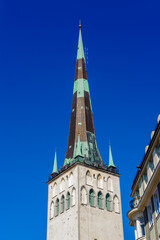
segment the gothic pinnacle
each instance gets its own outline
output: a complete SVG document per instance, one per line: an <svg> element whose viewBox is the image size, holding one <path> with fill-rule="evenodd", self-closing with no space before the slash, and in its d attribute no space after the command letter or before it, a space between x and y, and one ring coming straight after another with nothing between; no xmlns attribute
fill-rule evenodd
<svg viewBox="0 0 160 240"><path fill-rule="evenodd" d="M55 152L54 163L52 174L54 173L58 173L57 164L57 153L55 148Z"/></svg>

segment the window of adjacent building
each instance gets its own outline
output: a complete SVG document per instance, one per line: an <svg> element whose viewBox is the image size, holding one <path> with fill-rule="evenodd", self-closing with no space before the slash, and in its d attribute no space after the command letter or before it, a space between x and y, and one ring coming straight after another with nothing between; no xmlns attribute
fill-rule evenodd
<svg viewBox="0 0 160 240"><path fill-rule="evenodd" d="M156 147L153 153L153 158L154 166L156 167L160 159L160 151L158 151L158 147L157 149Z"/></svg>
<svg viewBox="0 0 160 240"><path fill-rule="evenodd" d="M152 226L153 222L153 217L152 216L153 212L151 202L150 202L147 209L148 214L149 226L150 228Z"/></svg>
<svg viewBox="0 0 160 240"><path fill-rule="evenodd" d="M147 172L148 182L150 180L152 173L152 171L150 165L150 161L147 166Z"/></svg>
<svg viewBox="0 0 160 240"><path fill-rule="evenodd" d="M108 177L107 181L107 185L108 191L113 191L113 185L111 177Z"/></svg>
<svg viewBox="0 0 160 240"><path fill-rule="evenodd" d="M114 211L117 213L121 212L120 211L119 200L117 196L114 196L113 203L114 207Z"/></svg>
<svg viewBox="0 0 160 240"><path fill-rule="evenodd" d="M90 206L92 206L93 208L94 204L94 193L93 189L90 189L89 194L89 200Z"/></svg>
<svg viewBox="0 0 160 240"><path fill-rule="evenodd" d="M70 194L71 193L67 192L66 201L66 206L68 210L70 207Z"/></svg>
<svg viewBox="0 0 160 240"><path fill-rule="evenodd" d="M106 202L106 207L107 211L111 211L111 198L110 194L106 194L106 200L105 198Z"/></svg>
<svg viewBox="0 0 160 240"><path fill-rule="evenodd" d="M98 188L103 188L103 179L101 175L99 174L98 173L97 180L97 184Z"/></svg>
<svg viewBox="0 0 160 240"><path fill-rule="evenodd" d="M138 237L141 237L145 235L145 230L144 219L142 216L140 219L139 217L140 229L140 235L142 235Z"/></svg>
<svg viewBox="0 0 160 240"><path fill-rule="evenodd" d="M102 203L103 199L102 194L101 192L98 192L97 197L98 208L102 209Z"/></svg>
<svg viewBox="0 0 160 240"><path fill-rule="evenodd" d="M144 218L143 217L139 217L135 222L134 227L135 225L135 235L136 239L138 239L144 236L145 236L145 231Z"/></svg>
<svg viewBox="0 0 160 240"><path fill-rule="evenodd" d="M154 202L156 214L156 218L160 212L160 205L159 200L158 191L157 189L154 195Z"/></svg>
<svg viewBox="0 0 160 240"><path fill-rule="evenodd" d="M61 212L63 213L65 209L65 200L64 195L62 195L61 200Z"/></svg>
<svg viewBox="0 0 160 240"><path fill-rule="evenodd" d="M83 204L87 204L87 192L85 187L83 186L81 189L81 203Z"/></svg>

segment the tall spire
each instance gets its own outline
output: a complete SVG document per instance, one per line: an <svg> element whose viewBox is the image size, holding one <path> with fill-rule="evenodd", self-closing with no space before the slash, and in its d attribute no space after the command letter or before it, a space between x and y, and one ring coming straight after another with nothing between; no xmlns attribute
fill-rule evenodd
<svg viewBox="0 0 160 240"><path fill-rule="evenodd" d="M109 167L116 167L113 162L113 159L112 154L110 140L109 143Z"/></svg>
<svg viewBox="0 0 160 240"><path fill-rule="evenodd" d="M52 174L54 173L58 173L57 164L57 153L55 148L55 152L54 163Z"/></svg>
<svg viewBox="0 0 160 240"><path fill-rule="evenodd" d="M97 145L95 133L93 117L91 104L89 88L87 76L86 65L83 45L81 27L81 22L79 25L79 32L78 47L77 54L76 67L74 85L73 94L72 107L70 125L68 144L67 150L65 158L64 165L70 164L75 157L76 157L77 153L77 147L80 142L81 148L81 154L84 158L89 163L100 166L105 166L101 158Z"/></svg>

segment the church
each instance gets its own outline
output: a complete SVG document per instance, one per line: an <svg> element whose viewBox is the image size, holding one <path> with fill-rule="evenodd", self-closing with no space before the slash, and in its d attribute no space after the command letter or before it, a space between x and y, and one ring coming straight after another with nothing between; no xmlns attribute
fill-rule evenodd
<svg viewBox="0 0 160 240"><path fill-rule="evenodd" d="M122 214L120 186L120 175L118 170L114 164L111 150L111 146L109 143L109 162L108 166L105 165L99 152L96 139L90 94L83 45L81 27L81 23L79 26L79 34L77 55L73 94L68 144L63 166L62 168L58 170L57 165L57 157L55 152L54 166L48 182L48 204L47 227L47 240L116 240L124 240Z"/></svg>

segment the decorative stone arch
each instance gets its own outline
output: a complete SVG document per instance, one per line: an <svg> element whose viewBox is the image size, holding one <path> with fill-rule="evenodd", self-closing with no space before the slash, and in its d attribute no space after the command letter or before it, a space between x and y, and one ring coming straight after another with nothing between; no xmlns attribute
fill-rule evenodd
<svg viewBox="0 0 160 240"><path fill-rule="evenodd" d="M99 191L97 195L97 204L99 209L102 209L103 207L103 195L101 191Z"/></svg>
<svg viewBox="0 0 160 240"><path fill-rule="evenodd" d="M105 199L106 210L108 211L112 211L112 199L109 193L107 193Z"/></svg>
<svg viewBox="0 0 160 240"><path fill-rule="evenodd" d="M99 175L98 173L97 178L97 187L103 189L103 179L100 173Z"/></svg>
<svg viewBox="0 0 160 240"><path fill-rule="evenodd" d="M64 191L65 189L65 182L64 178L62 178L60 184L60 192Z"/></svg>
<svg viewBox="0 0 160 240"><path fill-rule="evenodd" d="M111 177L109 176L107 179L107 190L113 192L113 182Z"/></svg>
<svg viewBox="0 0 160 240"><path fill-rule="evenodd" d="M53 197L55 197L57 195L58 189L56 181L53 186L53 191L52 189Z"/></svg>
<svg viewBox="0 0 160 240"><path fill-rule="evenodd" d="M93 189L91 188L89 192L89 203L91 207L94 207L95 205L94 199L95 197L95 193Z"/></svg>
<svg viewBox="0 0 160 240"><path fill-rule="evenodd" d="M87 191L84 185L83 187L82 185L81 190L81 204L87 205Z"/></svg>
<svg viewBox="0 0 160 240"><path fill-rule="evenodd" d="M113 199L113 208L115 213L120 213L120 206L119 199L117 195L115 195Z"/></svg>
<svg viewBox="0 0 160 240"><path fill-rule="evenodd" d="M73 185L73 173L72 171L69 175L69 187Z"/></svg>
<svg viewBox="0 0 160 240"><path fill-rule="evenodd" d="M61 213L63 213L65 209L65 199L64 195L62 195L61 200Z"/></svg>
<svg viewBox="0 0 160 240"><path fill-rule="evenodd" d="M92 180L92 176L89 170L86 172L86 184L89 185L93 185Z"/></svg>
<svg viewBox="0 0 160 240"><path fill-rule="evenodd" d="M71 206L74 206L76 203L76 189L73 187L71 194Z"/></svg>
<svg viewBox="0 0 160 240"><path fill-rule="evenodd" d="M54 202L52 200L50 207L50 219L53 219L54 215Z"/></svg>

